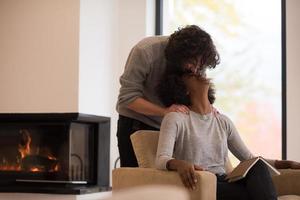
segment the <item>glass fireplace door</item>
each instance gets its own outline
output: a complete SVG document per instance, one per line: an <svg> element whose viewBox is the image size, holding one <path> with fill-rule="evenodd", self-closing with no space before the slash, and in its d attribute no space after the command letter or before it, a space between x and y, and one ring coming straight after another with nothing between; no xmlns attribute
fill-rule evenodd
<svg viewBox="0 0 300 200"><path fill-rule="evenodd" d="M0 123L0 172L1 176L9 180L20 182L39 182L62 183L72 183L85 184L92 181L93 153L93 125L80 123Z"/></svg>

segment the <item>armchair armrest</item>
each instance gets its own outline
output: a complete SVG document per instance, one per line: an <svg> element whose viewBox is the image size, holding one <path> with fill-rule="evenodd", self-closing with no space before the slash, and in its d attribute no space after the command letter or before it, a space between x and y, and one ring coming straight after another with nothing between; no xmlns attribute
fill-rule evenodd
<svg viewBox="0 0 300 200"><path fill-rule="evenodd" d="M167 171L159 170L151 168L119 168L113 170L112 175L112 186L113 192L117 190L122 189L145 185L173 185L181 187L185 187L184 186L177 172L171 171ZM209 172L203 171L197 171L196 176L198 181L196 185L196 189L192 191L190 189L189 192L191 200L216 200L216 179L215 175Z"/></svg>
<svg viewBox="0 0 300 200"><path fill-rule="evenodd" d="M284 169L279 171L281 172L281 174L277 176L273 176L273 181L276 189L279 196L282 195L300 195L300 170Z"/></svg>

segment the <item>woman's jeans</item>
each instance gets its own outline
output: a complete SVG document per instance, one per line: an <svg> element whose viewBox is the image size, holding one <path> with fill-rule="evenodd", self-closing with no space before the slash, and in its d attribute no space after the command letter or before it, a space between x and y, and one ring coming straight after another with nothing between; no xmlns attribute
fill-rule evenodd
<svg viewBox="0 0 300 200"><path fill-rule="evenodd" d="M273 182L267 166L262 161L258 161L250 170L245 178L235 182L229 183L225 180L226 175L218 176L217 174L217 200L277 200L277 196Z"/></svg>
<svg viewBox="0 0 300 200"><path fill-rule="evenodd" d="M137 120L120 115L119 115L117 131L118 145L119 152L120 158L120 163L121 167L138 167L138 165L132 145L130 138L130 135L139 130L159 130L157 129Z"/></svg>

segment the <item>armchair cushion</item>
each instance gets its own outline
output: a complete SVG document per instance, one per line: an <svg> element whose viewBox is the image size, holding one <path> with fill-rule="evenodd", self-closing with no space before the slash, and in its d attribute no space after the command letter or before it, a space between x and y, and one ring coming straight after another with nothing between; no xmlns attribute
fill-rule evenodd
<svg viewBox="0 0 300 200"><path fill-rule="evenodd" d="M184 189L184 186L177 172L171 171L166 171L149 168L119 168L113 170L113 178L112 182L113 188L113 192L122 189L129 188L146 185L169 185L178 186ZM204 171L197 171L196 177L197 177L196 189L189 192L190 196L192 200L216 200L216 176L210 172Z"/></svg>
<svg viewBox="0 0 300 200"><path fill-rule="evenodd" d="M161 185L153 185L149 186L144 186L127 189L128 190L113 191L113 194L111 198L105 200L154 200L152 199L159 200L189 200L189 196L187 191L184 188L180 187Z"/></svg>
<svg viewBox="0 0 300 200"><path fill-rule="evenodd" d="M273 180L277 193L279 196L284 195L290 195L288 194L299 195L300 197L300 170L284 169L285 170L280 170L281 174L278 176L272 176Z"/></svg>
<svg viewBox="0 0 300 200"><path fill-rule="evenodd" d="M300 200L300 196L292 195L286 195L278 197L278 200Z"/></svg>
<svg viewBox="0 0 300 200"><path fill-rule="evenodd" d="M140 130L131 135L131 140L133 147L138 163L139 167L144 168L155 168L155 162L157 149L159 136L159 131Z"/></svg>

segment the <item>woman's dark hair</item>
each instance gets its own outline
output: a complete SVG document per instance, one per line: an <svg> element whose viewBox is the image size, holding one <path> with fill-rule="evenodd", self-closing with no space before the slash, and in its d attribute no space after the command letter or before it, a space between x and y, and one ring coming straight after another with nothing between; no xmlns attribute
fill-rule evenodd
<svg viewBox="0 0 300 200"><path fill-rule="evenodd" d="M215 68L218 63L219 65L219 55L211 38L210 35L196 25L190 25L176 31L169 37L167 45L165 51L165 57L167 62L165 71L160 82L157 87L158 96L161 100L165 106L169 107L173 104L181 104L189 106L191 104L189 95L185 85L181 77L188 72L186 70L183 65L187 62L192 62L197 60L201 57L201 67L205 68ZM211 104L213 104L215 100L215 90L212 83L209 88L208 94L208 98Z"/></svg>
<svg viewBox="0 0 300 200"><path fill-rule="evenodd" d="M159 82L157 89L158 95L164 105L167 107L171 106L173 104L180 104L188 106L192 105L191 104L191 100L184 82L181 76L176 73L172 73L174 74L167 74L165 75L163 80ZM208 99L211 105L215 102L215 88L213 83L210 83L208 91Z"/></svg>

